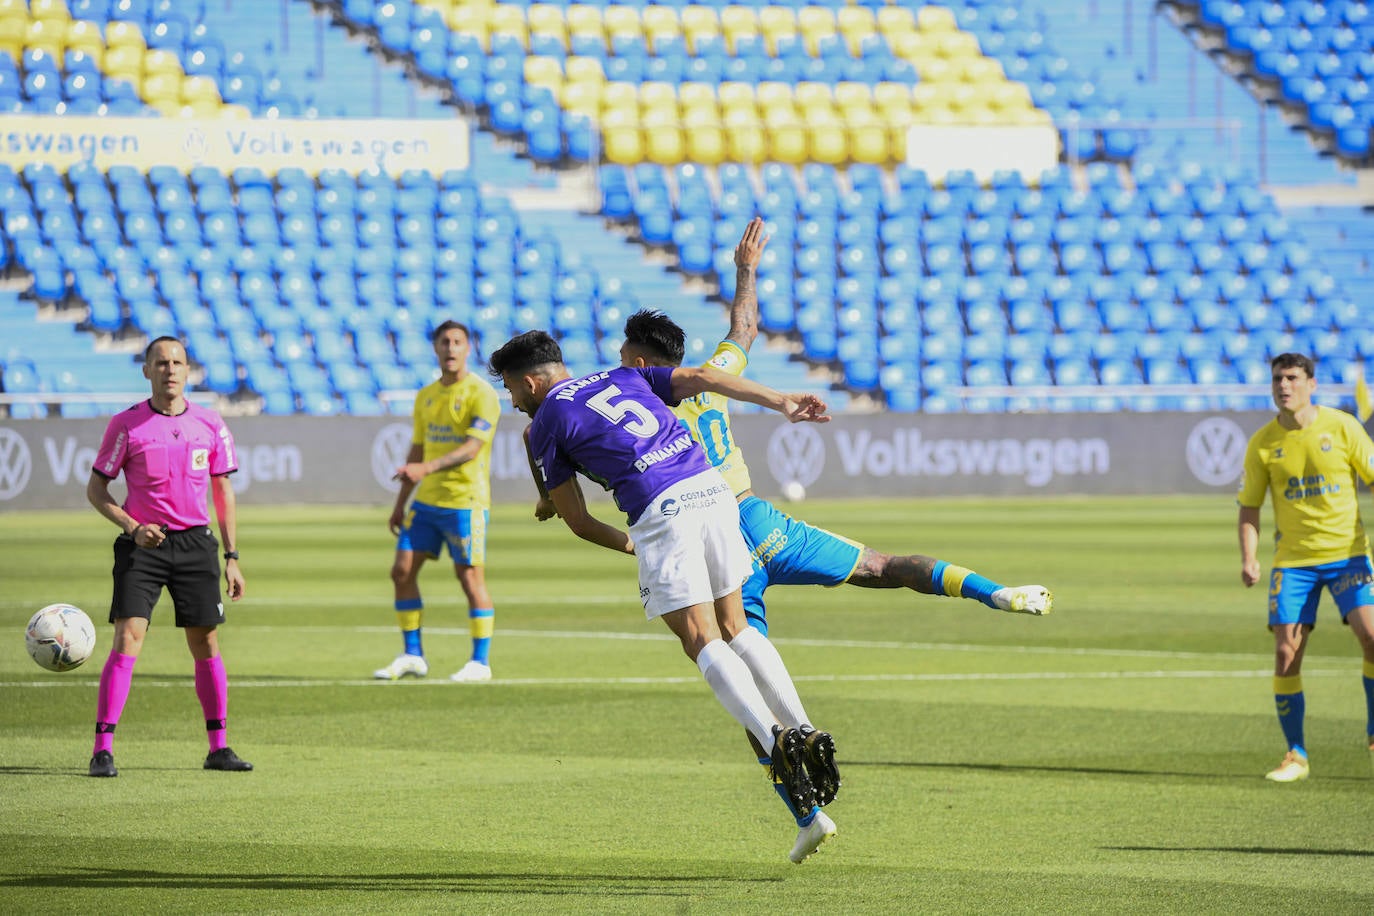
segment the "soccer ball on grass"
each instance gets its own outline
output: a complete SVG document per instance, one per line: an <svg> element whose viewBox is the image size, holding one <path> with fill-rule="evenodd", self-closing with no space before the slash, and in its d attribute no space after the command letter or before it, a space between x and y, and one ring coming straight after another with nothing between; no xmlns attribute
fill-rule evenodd
<svg viewBox="0 0 1374 916"><path fill-rule="evenodd" d="M80 666L90 657L96 645L96 630L90 618L80 609L69 604L57 603L43 608L33 615L27 626L25 635L27 652L43 668L57 672L67 671Z"/></svg>

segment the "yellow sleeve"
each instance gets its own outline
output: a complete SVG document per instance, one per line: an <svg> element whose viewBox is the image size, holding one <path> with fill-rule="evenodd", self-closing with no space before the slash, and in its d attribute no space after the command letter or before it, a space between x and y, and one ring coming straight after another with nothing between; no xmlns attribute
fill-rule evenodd
<svg viewBox="0 0 1374 916"><path fill-rule="evenodd" d="M469 426L463 435L486 442L492 442L500 414L500 403L494 387L484 384L475 388L473 410Z"/></svg>
<svg viewBox="0 0 1374 916"><path fill-rule="evenodd" d="M717 346L710 359L703 364L735 376L741 376L747 368L748 358L746 351L737 344L729 340L722 340Z"/></svg>
<svg viewBox="0 0 1374 916"><path fill-rule="evenodd" d="M412 413L413 425L411 443L423 445L426 441L427 427L427 419L424 415L423 405L425 404L425 389L421 388L416 394Z"/></svg>
<svg viewBox="0 0 1374 916"><path fill-rule="evenodd" d="M1346 421L1350 438L1350 459L1352 468L1367 485L1374 487L1374 444L1364 426L1351 414Z"/></svg>
<svg viewBox="0 0 1374 916"><path fill-rule="evenodd" d="M1268 475L1259 453L1259 434L1255 434L1248 443L1244 459L1242 479L1236 500L1241 507L1258 508L1263 505L1269 484Z"/></svg>

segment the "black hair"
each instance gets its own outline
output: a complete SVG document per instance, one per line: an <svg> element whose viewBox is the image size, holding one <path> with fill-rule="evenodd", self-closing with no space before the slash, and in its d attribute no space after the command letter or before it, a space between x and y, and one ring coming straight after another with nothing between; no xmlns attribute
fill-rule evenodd
<svg viewBox="0 0 1374 916"><path fill-rule="evenodd" d="M445 332L455 329L462 331L466 340L471 342L472 338L471 332L467 325L457 321L451 320L446 320L437 326L433 331L431 335L431 342L436 344Z"/></svg>
<svg viewBox="0 0 1374 916"><path fill-rule="evenodd" d="M674 366L681 365L685 351L685 332L662 311L643 309L628 317L624 326L625 342L645 349Z"/></svg>
<svg viewBox="0 0 1374 916"><path fill-rule="evenodd" d="M163 335L156 338L149 343L145 349L143 355L143 360L146 364L151 356L153 348L160 343L167 342L175 343L180 346L185 350L185 344L179 339L172 336Z"/></svg>
<svg viewBox="0 0 1374 916"><path fill-rule="evenodd" d="M524 373L539 366L563 363L563 355L557 342L547 333L541 330L533 330L513 337L492 353L488 363L488 373L495 378L502 378L507 372Z"/></svg>
<svg viewBox="0 0 1374 916"><path fill-rule="evenodd" d="M1315 363L1313 359L1304 354L1292 352L1285 352L1274 357L1271 361L1271 371L1282 369L1301 368L1310 379L1315 379Z"/></svg>

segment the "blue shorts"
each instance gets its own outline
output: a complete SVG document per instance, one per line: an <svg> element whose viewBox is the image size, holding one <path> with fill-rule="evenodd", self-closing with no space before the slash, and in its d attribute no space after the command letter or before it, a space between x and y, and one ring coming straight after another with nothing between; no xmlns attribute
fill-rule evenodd
<svg viewBox="0 0 1374 916"><path fill-rule="evenodd" d="M765 636L768 632L764 591L772 585L816 585L835 586L845 582L857 566L863 549L862 545L790 517L767 501L751 496L739 503L741 531L750 550L754 571L743 587L743 600L748 623Z"/></svg>
<svg viewBox="0 0 1374 916"><path fill-rule="evenodd" d="M397 541L397 551L417 551L437 560L445 543L455 565L481 567L485 562L485 539L489 514L487 510L441 508L421 503L412 503Z"/></svg>
<svg viewBox="0 0 1374 916"><path fill-rule="evenodd" d="M1274 568L1271 573L1269 593L1269 625L1296 624L1315 625L1317 608L1322 588L1326 587L1335 601L1343 622L1352 610L1360 606L1374 605L1374 569L1368 556L1363 555L1331 563L1305 567Z"/></svg>

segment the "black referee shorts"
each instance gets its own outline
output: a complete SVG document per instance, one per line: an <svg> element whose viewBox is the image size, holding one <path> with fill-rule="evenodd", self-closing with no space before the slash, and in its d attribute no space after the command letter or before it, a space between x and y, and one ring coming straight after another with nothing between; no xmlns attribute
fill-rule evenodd
<svg viewBox="0 0 1374 916"><path fill-rule="evenodd" d="M156 548L141 548L127 535L120 535L114 543L113 594L109 619L111 623L122 618L139 617L150 619L164 586L172 598L176 627L214 627L224 622L224 613L219 584L220 573L218 541L207 526L178 531L168 531L164 542Z"/></svg>

